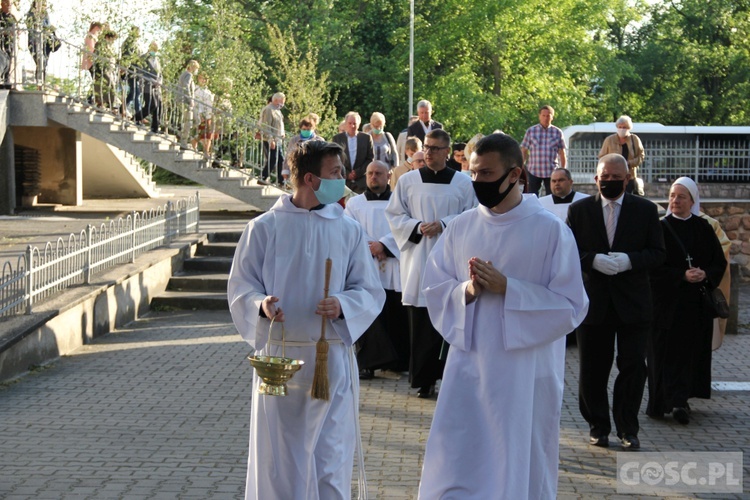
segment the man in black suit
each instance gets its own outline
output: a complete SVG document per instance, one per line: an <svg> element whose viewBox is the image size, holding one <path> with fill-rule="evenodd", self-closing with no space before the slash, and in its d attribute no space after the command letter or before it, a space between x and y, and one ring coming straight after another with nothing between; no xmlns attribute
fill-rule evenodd
<svg viewBox="0 0 750 500"><path fill-rule="evenodd" d="M596 178L599 194L574 202L568 210L568 223L577 241L586 290L590 300L589 312L577 332L580 363L579 386L579 409L590 426L590 444L602 447L609 446L610 423L607 386L617 342L617 364L619 373L615 381L612 408L617 434L624 450L640 449L638 416L647 374L645 361L646 341L653 315L649 272L665 261L665 247L656 205L648 200L624 193L629 178L627 161L619 154L608 154L599 159Z"/></svg>
<svg viewBox="0 0 750 500"><path fill-rule="evenodd" d="M345 117L345 131L334 136L332 141L340 145L344 150L346 154L345 168L346 172L347 186L353 191L357 193L363 193L366 188L366 179L365 175L367 166L371 163L374 157L373 143L372 138L369 134L358 132L361 121L360 115L354 111L350 111Z"/></svg>
<svg viewBox="0 0 750 500"><path fill-rule="evenodd" d="M433 130L443 128L442 124L431 119L432 111L432 106L429 100L420 100L417 104L417 108L418 120L410 125L407 130L407 136L410 137L414 136L419 138L422 143L424 143L426 134Z"/></svg>

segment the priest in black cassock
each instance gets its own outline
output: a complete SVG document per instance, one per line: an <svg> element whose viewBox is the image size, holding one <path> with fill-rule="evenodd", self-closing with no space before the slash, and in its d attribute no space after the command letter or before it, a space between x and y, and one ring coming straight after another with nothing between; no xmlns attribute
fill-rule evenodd
<svg viewBox="0 0 750 500"><path fill-rule="evenodd" d="M658 419L670 412L678 423L688 424L690 419L689 398L710 398L713 315L703 306L702 289L713 290L721 281L726 265L726 260L720 243L709 223L699 216L699 197L697 185L688 177L676 179L670 190L668 214L661 222L666 248L666 261L651 274L655 309L658 313L648 344L648 379L649 397L647 414Z"/></svg>

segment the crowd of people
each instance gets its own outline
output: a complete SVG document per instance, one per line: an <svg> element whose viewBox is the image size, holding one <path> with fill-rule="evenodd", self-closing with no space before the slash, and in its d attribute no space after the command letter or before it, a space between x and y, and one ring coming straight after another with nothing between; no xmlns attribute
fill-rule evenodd
<svg viewBox="0 0 750 500"><path fill-rule="evenodd" d="M358 363L336 360L331 378L341 395L324 404L309 397L309 372L290 382L289 399L255 398L251 429L248 498L284 497L347 498L351 476L359 379L407 376L419 399L437 398L420 484L420 498L441 498L461 490L463 498L555 498L557 479L559 423L562 400L566 339L576 342L580 360L579 408L589 427L589 445L608 448L613 423L622 450L640 450L638 415L648 379L648 416L661 419L669 412L680 425L690 423L689 398L710 398L710 365L716 313L709 298L728 271L721 229L700 212L698 187L690 178L679 178L671 187L666 217L660 220L657 205L645 198L637 172L646 155L627 115L616 120L617 133L604 139L594 175L596 194L578 193L566 161L564 136L552 123L555 109L545 105L520 143L500 131L452 144L451 136L432 116L432 103L419 101L418 114L394 141L382 113L374 112L365 128L358 112L348 112L331 143L316 135L317 115L304 117L284 159L278 158L266 175L282 175L294 187L268 213L249 223L231 268L229 304L237 328L259 354L277 355L281 347L266 334L270 320L292 321L294 357L310 361L316 352L315 329L297 326L313 312L327 318L329 331L337 332L330 347L347 351ZM313 290L322 280L322 261L333 254L340 269L333 304ZM282 123L283 93L269 102L267 123ZM273 424L269 441L268 409L294 414ZM613 361L618 369L611 406L608 383ZM284 425L304 426L311 432L302 439ZM268 140L268 154L277 149L278 126ZM282 486L262 478L287 476ZM293 280L289 266L276 263L295 262ZM354 230L343 219L359 222Z"/></svg>

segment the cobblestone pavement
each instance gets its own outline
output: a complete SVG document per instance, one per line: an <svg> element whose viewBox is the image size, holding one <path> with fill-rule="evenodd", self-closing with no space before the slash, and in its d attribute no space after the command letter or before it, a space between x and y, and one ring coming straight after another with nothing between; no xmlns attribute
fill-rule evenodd
<svg viewBox="0 0 750 500"><path fill-rule="evenodd" d="M250 351L235 332L228 312L155 312L18 381L0 387L0 499L167 499L171 498L232 499L242 497L246 465L251 369L245 357ZM417 399L404 378L378 378L362 383L361 419L370 497L388 499L415 499L422 458L435 401ZM716 392L710 401L693 400L694 419L688 427L675 424L670 417L660 422L643 416L641 436L644 451L743 451L750 446L750 412L748 408L748 392ZM576 402L577 352L569 347L561 433L559 498L616 498L616 446L607 450L587 446L587 427L579 415ZM714 381L750 381L750 334L745 316L745 334L728 337L714 359Z"/></svg>

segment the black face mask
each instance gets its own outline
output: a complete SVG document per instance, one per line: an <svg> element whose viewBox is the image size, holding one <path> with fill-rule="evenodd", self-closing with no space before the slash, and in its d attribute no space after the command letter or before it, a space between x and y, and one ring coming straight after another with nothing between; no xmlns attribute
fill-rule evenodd
<svg viewBox="0 0 750 500"><path fill-rule="evenodd" d="M501 203L515 187L517 181L510 184L504 192L499 192L500 186L512 171L514 169L511 169L498 179L498 180L490 182L479 182L473 181L472 183L478 202L484 206L491 209Z"/></svg>
<svg viewBox="0 0 750 500"><path fill-rule="evenodd" d="M621 195L624 190L624 184L623 180L609 180L605 181L599 180L599 186L601 194L606 198L611 200L616 199Z"/></svg>

